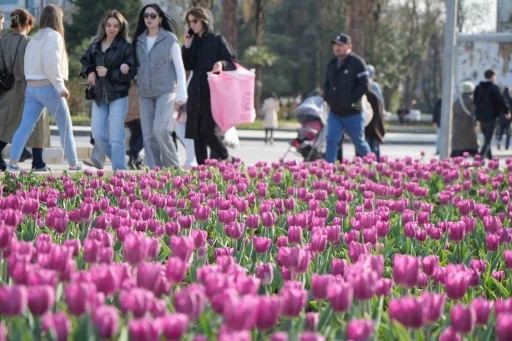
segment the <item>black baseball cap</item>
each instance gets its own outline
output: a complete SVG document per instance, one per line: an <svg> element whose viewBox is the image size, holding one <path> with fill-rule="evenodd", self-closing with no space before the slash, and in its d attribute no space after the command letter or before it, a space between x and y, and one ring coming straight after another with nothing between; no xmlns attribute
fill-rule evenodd
<svg viewBox="0 0 512 341"><path fill-rule="evenodd" d="M331 44L337 43L350 44L351 44L351 37L348 35L344 34L340 34L336 36L335 39L331 40Z"/></svg>

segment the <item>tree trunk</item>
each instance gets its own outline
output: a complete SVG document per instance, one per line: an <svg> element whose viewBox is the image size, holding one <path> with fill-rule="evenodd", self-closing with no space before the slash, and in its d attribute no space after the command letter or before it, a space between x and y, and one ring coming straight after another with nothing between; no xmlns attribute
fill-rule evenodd
<svg viewBox="0 0 512 341"><path fill-rule="evenodd" d="M353 51L357 54L364 58L365 56L365 42L364 38L365 34L365 24L369 18L368 12L366 12L367 4L369 0L345 0L345 14L346 12L345 30L352 38Z"/></svg>
<svg viewBox="0 0 512 341"><path fill-rule="evenodd" d="M254 17L255 23L256 47L262 47L264 43L264 10L265 0L254 0ZM255 106L257 110L261 102L262 90L263 86L262 79L262 67L256 67L256 77L255 102Z"/></svg>
<svg viewBox="0 0 512 341"><path fill-rule="evenodd" d="M238 37L237 14L237 0L223 0L222 5L222 34L225 38L232 46L235 52L238 56Z"/></svg>
<svg viewBox="0 0 512 341"><path fill-rule="evenodd" d="M213 5L213 0L192 0L190 1L191 7L204 7L210 9L212 9Z"/></svg>

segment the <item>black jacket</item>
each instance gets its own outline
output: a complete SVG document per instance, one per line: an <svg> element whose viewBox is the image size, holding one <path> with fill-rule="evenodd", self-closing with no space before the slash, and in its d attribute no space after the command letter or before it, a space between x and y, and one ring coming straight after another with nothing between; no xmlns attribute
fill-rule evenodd
<svg viewBox="0 0 512 341"><path fill-rule="evenodd" d="M81 76L86 79L90 73L96 71L96 66L103 66L108 69L106 77L96 77L96 83L93 89L96 104L99 105L106 98L107 103L120 98L127 97L130 89L132 79L135 77L137 70L135 63L135 54L132 45L125 39L117 37L112 43L110 47L103 53L101 47L101 40L94 40L81 58L82 69ZM126 64L131 68L127 74L123 74L120 70L121 64Z"/></svg>
<svg viewBox="0 0 512 341"><path fill-rule="evenodd" d="M324 97L330 107L331 112L339 116L351 116L362 112L362 96L367 93L369 89L368 80L368 74L365 63L361 58L352 52L344 61L343 65L339 69L337 66L337 57L334 58L328 63L324 88Z"/></svg>
<svg viewBox="0 0 512 341"><path fill-rule="evenodd" d="M509 112L509 107L498 86L491 82L488 81L482 82L475 88L473 100L476 108L475 112L476 120L486 122L497 118Z"/></svg>
<svg viewBox="0 0 512 341"><path fill-rule="evenodd" d="M439 128L441 125L441 118L442 100L440 99L438 99L435 104L432 117L432 123L435 123Z"/></svg>
<svg viewBox="0 0 512 341"><path fill-rule="evenodd" d="M192 43L189 48L182 47L182 54L185 70L194 72L188 87L187 115L186 128L186 138L197 139L200 134L214 134L216 124L212 115L210 97L210 90L207 78L207 72L211 72L215 63L221 61L223 65L223 70L229 71L236 69L235 65L236 59L234 52L230 46L220 34L216 34L207 30L202 36L194 35Z"/></svg>
<svg viewBox="0 0 512 341"><path fill-rule="evenodd" d="M379 98L373 91L369 90L366 94L368 100L373 110L373 116L370 122L365 128L365 136L366 138L370 137L376 139L380 144L384 144L385 129L384 124L383 103Z"/></svg>

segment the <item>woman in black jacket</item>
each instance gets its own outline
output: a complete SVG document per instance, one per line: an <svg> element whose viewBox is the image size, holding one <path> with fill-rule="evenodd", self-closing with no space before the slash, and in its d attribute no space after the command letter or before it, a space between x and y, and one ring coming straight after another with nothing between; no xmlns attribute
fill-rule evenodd
<svg viewBox="0 0 512 341"><path fill-rule="evenodd" d="M193 75L188 88L186 138L194 139L196 157L199 165L204 164L208 154L207 147L222 160L232 161L227 149L221 138L215 132L216 124L212 115L210 97L210 91L208 83L207 72L216 72L235 70L236 57L232 49L223 37L219 34L213 33L213 16L205 8L193 8L186 14L186 21L190 28L185 31L185 42L182 51L184 66L187 71L193 71Z"/></svg>
<svg viewBox="0 0 512 341"><path fill-rule="evenodd" d="M124 141L125 133L124 124L128 109L128 95L132 79L136 76L135 56L132 46L127 40L128 25L122 14L114 10L106 13L99 26L97 35L81 59L82 68L82 76L88 80L94 100L92 111L92 120L91 125L93 138L98 146L112 161L112 170L121 170L126 169L126 150Z"/></svg>

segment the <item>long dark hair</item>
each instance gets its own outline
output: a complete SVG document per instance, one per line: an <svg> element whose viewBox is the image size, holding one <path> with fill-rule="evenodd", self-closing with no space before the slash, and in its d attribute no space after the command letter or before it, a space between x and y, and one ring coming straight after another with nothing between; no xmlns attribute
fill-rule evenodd
<svg viewBox="0 0 512 341"><path fill-rule="evenodd" d="M135 48L135 44L136 45L138 37L144 32L145 32L147 28L145 23L144 16L145 10L149 7L153 8L157 13L162 20L161 24L161 28L167 31L171 32L175 34L177 33L177 25L176 21L169 16L169 15L164 12L158 4L148 4L142 8L140 12L136 30L133 39L132 43Z"/></svg>

